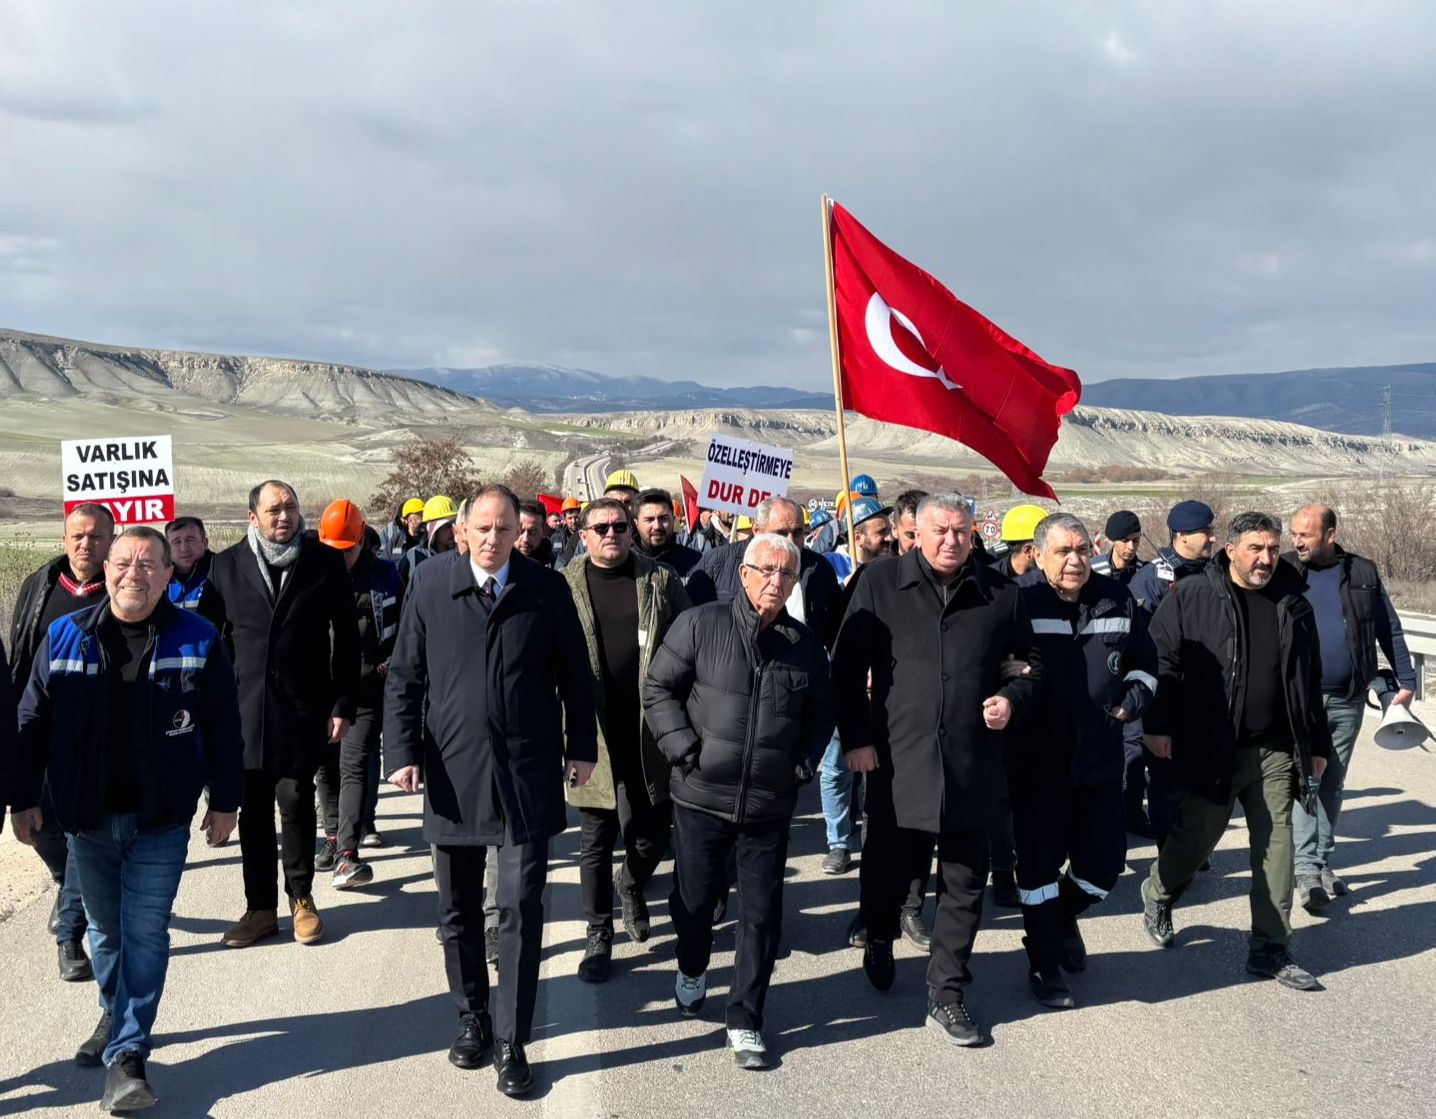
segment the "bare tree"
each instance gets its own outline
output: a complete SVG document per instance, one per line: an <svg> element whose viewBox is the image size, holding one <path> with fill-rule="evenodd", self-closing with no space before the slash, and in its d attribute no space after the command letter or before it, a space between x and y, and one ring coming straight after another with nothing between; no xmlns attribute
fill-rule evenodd
<svg viewBox="0 0 1436 1119"><path fill-rule="evenodd" d="M545 486L547 474L541 463L533 459L524 459L514 464L504 476L503 481L521 500L532 500Z"/></svg>
<svg viewBox="0 0 1436 1119"><path fill-rule="evenodd" d="M394 468L370 500L371 511L381 524L388 520L405 500L415 497L423 499L437 495L449 496L457 503L478 488L481 483L475 472L471 458L456 439L443 440L418 440L396 450Z"/></svg>

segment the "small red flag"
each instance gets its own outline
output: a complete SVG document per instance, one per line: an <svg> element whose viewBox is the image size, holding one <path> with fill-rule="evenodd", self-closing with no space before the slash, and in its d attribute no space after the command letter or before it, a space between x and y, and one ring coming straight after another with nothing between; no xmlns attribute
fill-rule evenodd
<svg viewBox="0 0 1436 1119"><path fill-rule="evenodd" d="M694 530L698 523L699 511L697 490L689 480L680 475L680 480L687 526L690 532Z"/></svg>
<svg viewBox="0 0 1436 1119"><path fill-rule="evenodd" d="M546 514L562 513L562 498L558 496L542 493L536 495L537 500L544 508Z"/></svg>
<svg viewBox="0 0 1436 1119"><path fill-rule="evenodd" d="M877 420L922 429L954 439L982 454L1023 491L1055 499L1055 493L1041 476L1059 432L1060 417L1077 405L1082 387L1075 371L1051 365L952 294L933 277L884 245L835 202L830 227L844 407Z"/></svg>

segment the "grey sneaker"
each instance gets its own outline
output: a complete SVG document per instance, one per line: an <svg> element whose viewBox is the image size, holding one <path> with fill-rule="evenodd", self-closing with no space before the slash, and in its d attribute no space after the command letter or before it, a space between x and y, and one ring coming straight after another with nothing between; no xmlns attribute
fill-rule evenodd
<svg viewBox="0 0 1436 1119"><path fill-rule="evenodd" d="M729 1045L733 1050L737 1067L747 1070L759 1070L769 1067L770 1060L765 1043L760 1032L756 1030L740 1029L728 1029L727 1033Z"/></svg>
<svg viewBox="0 0 1436 1119"><path fill-rule="evenodd" d="M679 969L676 974L675 987L675 1002L685 1017L695 1017L701 1012L706 996L706 972L696 977L689 977Z"/></svg>
<svg viewBox="0 0 1436 1119"><path fill-rule="evenodd" d="M851 869L852 863L850 853L846 848L834 847L829 850L821 865L822 873L829 875L840 875L846 873Z"/></svg>
<svg viewBox="0 0 1436 1119"><path fill-rule="evenodd" d="M1346 883L1328 868L1321 871L1320 876L1323 888L1329 896L1333 898L1347 895L1349 891Z"/></svg>
<svg viewBox="0 0 1436 1119"><path fill-rule="evenodd" d="M1296 879L1296 890L1299 903L1310 915L1321 911L1332 899L1324 887L1320 874L1297 874Z"/></svg>
<svg viewBox="0 0 1436 1119"><path fill-rule="evenodd" d="M1246 964L1248 974L1275 979L1282 985L1291 989L1305 991L1321 989L1316 978L1296 963L1288 950L1284 948L1269 948L1250 952Z"/></svg>
<svg viewBox="0 0 1436 1119"><path fill-rule="evenodd" d="M1158 947L1165 948L1170 947L1174 941L1175 935L1171 917L1171 903L1161 903L1151 900L1148 895L1148 880L1143 880L1140 890L1143 906L1143 924L1148 936Z"/></svg>

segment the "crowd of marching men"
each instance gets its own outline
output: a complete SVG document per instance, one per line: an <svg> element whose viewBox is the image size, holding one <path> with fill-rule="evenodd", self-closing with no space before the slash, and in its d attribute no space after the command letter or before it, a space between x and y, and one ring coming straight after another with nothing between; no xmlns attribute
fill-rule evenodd
<svg viewBox="0 0 1436 1119"><path fill-rule="evenodd" d="M534 1084L526 1053L537 991L550 843L577 813L586 944L577 974L593 984L610 979L616 920L636 944L652 933L645 891L662 860L673 857L674 1004L684 1016L703 1013L714 932L736 887L736 952L723 1018L738 1067L769 1067L763 1009L781 937L790 823L803 785L817 779L829 843L823 873L848 874L862 834L856 913L847 934L874 989L894 985L893 942L904 937L929 951L924 1023L957 1047L986 1041L965 997L984 899L1021 908L1032 998L1054 1010L1076 1005L1070 977L1088 967L1079 917L1117 885L1131 833L1156 840L1159 854L1140 884L1143 928L1160 948L1174 944L1173 904L1207 862L1238 802L1246 816L1252 867L1249 973L1304 991L1320 987L1290 952L1292 898L1314 913L1346 890L1332 861L1342 790L1370 685L1408 709L1416 682L1396 616L1372 562L1342 550L1332 509L1306 505L1291 518L1289 552L1276 516L1246 511L1221 527L1198 500L1174 505L1156 559L1140 560L1138 516L1118 510L1101 526L1111 550L1094 557L1094 532L1077 517L1020 504L1002 518L1000 557L984 548L967 498L910 491L885 504L870 476L854 478L831 516L776 497L731 523L707 510L679 529L672 495L619 470L599 498L552 513L493 484L468 495L409 499L377 532L350 500L331 502L311 534L292 486L272 479L251 490L245 538L215 554L197 517L117 532L104 505L78 505L64 520L64 553L32 574L19 593L0 690L0 789L18 839L37 848L59 888L50 916L62 980L96 982L102 1015L75 1060L107 1070L101 1106L120 1113L155 1102L145 1068L168 959L168 927L198 804L208 844L239 836L245 911L222 940L238 950L281 932L280 882L289 932L302 945L323 940L315 871L343 890L371 882L380 780L423 797L423 839L432 852L443 962L459 1025L448 1059L463 1070L492 1061L500 1092L522 1097Z"/></svg>

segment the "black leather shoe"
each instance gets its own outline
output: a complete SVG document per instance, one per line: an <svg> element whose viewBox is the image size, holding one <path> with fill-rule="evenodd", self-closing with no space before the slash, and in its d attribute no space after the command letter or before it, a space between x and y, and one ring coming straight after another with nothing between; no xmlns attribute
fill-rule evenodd
<svg viewBox="0 0 1436 1119"><path fill-rule="evenodd" d="M1158 947L1165 948L1170 947L1174 941L1175 937L1171 914L1172 908L1170 903L1161 903L1150 900L1148 896L1148 880L1143 880L1140 890L1143 905L1143 916L1144 928L1150 938Z"/></svg>
<svg viewBox="0 0 1436 1119"><path fill-rule="evenodd" d="M1014 871L992 871L992 882L993 900L996 905L1006 908L1016 908L1020 906L1020 899Z"/></svg>
<svg viewBox="0 0 1436 1119"><path fill-rule="evenodd" d="M578 977L585 982L600 983L607 981L611 973L612 933L606 929L590 929L587 934L586 948L577 970Z"/></svg>
<svg viewBox="0 0 1436 1119"><path fill-rule="evenodd" d="M1043 1006L1053 1009L1071 1009L1075 1007L1075 1001L1060 968L1051 968L1046 970L1030 969L1029 974L1029 982L1034 996Z"/></svg>
<svg viewBox="0 0 1436 1119"><path fill-rule="evenodd" d="M862 921L860 914L855 914L849 924L846 935L849 946L861 948L865 947L867 943L867 933Z"/></svg>
<svg viewBox="0 0 1436 1119"><path fill-rule="evenodd" d="M637 943L643 943L648 940L650 933L650 916L648 906L641 890L631 877L625 865L621 865L614 875L613 886L620 903L623 927L629 938Z"/></svg>
<svg viewBox="0 0 1436 1119"><path fill-rule="evenodd" d="M869 938L864 949L863 968L872 986L877 990L886 991L892 987L895 977L895 966L891 942Z"/></svg>
<svg viewBox="0 0 1436 1119"><path fill-rule="evenodd" d="M50 935L53 936L58 933L60 925L60 896L58 891L47 920L47 928Z"/></svg>
<svg viewBox="0 0 1436 1119"><path fill-rule="evenodd" d="M153 1106L157 1098L147 1081L144 1061L134 1053L122 1053L108 1071L100 1105L101 1109L114 1113L134 1111Z"/></svg>
<svg viewBox="0 0 1436 1119"><path fill-rule="evenodd" d="M461 1019L461 1028L449 1050L449 1061L458 1068L469 1070L480 1067L493 1043L493 1034L490 1016L486 1013L464 1015Z"/></svg>
<svg viewBox="0 0 1436 1119"><path fill-rule="evenodd" d="M81 1043L75 1054L75 1062L78 1066L94 1068L101 1066L103 1053L109 1041L111 1033L112 1018L109 1012L103 1012L91 1036Z"/></svg>
<svg viewBox="0 0 1436 1119"><path fill-rule="evenodd" d="M495 1068L497 1072L497 1089L508 1097L520 1097L529 1093L533 1086L533 1075L522 1045L501 1039L497 1043L494 1060Z"/></svg>
<svg viewBox="0 0 1436 1119"><path fill-rule="evenodd" d="M59 976L65 982L79 982L88 981L93 978L93 969L82 944L78 939L60 943L57 948Z"/></svg>
<svg viewBox="0 0 1436 1119"><path fill-rule="evenodd" d="M931 943L931 932L919 910L903 910L900 916L900 929L905 938L915 946L925 951L930 951Z"/></svg>
<svg viewBox="0 0 1436 1119"><path fill-rule="evenodd" d="M496 965L498 961L498 928L494 926L485 929L484 937L485 943L485 958L487 963Z"/></svg>

